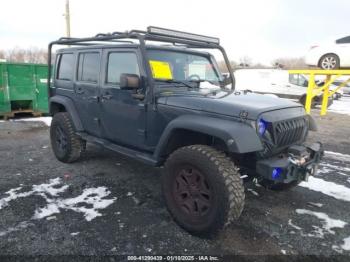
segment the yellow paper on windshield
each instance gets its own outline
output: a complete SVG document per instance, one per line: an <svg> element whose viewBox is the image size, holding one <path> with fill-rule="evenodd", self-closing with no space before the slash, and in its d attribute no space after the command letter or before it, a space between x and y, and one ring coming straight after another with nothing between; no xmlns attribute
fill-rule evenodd
<svg viewBox="0 0 350 262"><path fill-rule="evenodd" d="M160 79L165 79L169 80L173 79L172 72L169 63L163 61L159 61L151 60L149 62L151 67L153 78Z"/></svg>

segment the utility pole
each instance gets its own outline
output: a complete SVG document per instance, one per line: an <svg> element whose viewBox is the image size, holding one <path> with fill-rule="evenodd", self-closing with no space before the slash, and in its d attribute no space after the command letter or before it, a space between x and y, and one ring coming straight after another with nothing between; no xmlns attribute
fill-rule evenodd
<svg viewBox="0 0 350 262"><path fill-rule="evenodd" d="M65 12L66 28L66 35L67 37L71 37L70 26L70 15L69 4L69 0L66 0L65 8Z"/></svg>

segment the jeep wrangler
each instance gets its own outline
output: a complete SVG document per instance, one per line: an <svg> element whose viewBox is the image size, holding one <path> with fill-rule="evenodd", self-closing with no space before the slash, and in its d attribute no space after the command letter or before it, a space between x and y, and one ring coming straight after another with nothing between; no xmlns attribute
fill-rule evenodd
<svg viewBox="0 0 350 262"><path fill-rule="evenodd" d="M86 38L62 38L49 44L49 67L48 82L50 113L53 117L50 132L52 150L59 161L70 163L78 160L86 148L86 141L94 143L154 166L163 166L162 187L167 207L176 222L186 230L196 235L207 236L216 234L240 216L244 206L245 195L242 177L246 175L274 189L287 189L315 174L323 152L321 143L305 144L309 130L316 130L315 122L311 116L307 115L301 105L288 100L250 93L234 91L234 76L227 56L218 38L155 27L148 27L147 31L136 30L98 35ZM228 70L228 76L221 73L213 55L213 50L221 52ZM57 51L54 66L51 70L52 48L55 44L69 46Z"/></svg>

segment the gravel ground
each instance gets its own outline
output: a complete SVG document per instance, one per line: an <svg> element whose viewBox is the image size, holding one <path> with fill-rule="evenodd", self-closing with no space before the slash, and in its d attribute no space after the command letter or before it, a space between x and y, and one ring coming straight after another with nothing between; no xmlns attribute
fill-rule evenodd
<svg viewBox="0 0 350 262"><path fill-rule="evenodd" d="M88 152L82 161L69 165L58 162L53 155L49 143L48 128L43 122L0 122L0 255L58 255L67 254L100 255L141 254L145 255L164 254L200 254L277 255L281 254L324 255L350 255L350 151L349 144L350 116L330 113L325 117L321 118L315 115L320 128L318 133L309 135L311 141L323 140L327 151L318 175L307 183L285 192L274 192L248 182L246 186L246 205L241 217L216 239L206 240L189 235L173 222L165 207L160 190L160 169L151 168L115 153L92 145L88 145ZM346 261L346 257L338 257L337 259Z"/></svg>

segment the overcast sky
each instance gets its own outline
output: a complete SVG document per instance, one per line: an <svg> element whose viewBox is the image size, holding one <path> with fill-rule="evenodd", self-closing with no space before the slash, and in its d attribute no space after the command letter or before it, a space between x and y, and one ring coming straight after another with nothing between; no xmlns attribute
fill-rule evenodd
<svg viewBox="0 0 350 262"><path fill-rule="evenodd" d="M237 61L240 57L249 56L256 62L268 63L275 58L282 57L303 56L312 44L340 36L350 35L350 0L344 0L200 0L70 0L72 36L89 36L101 32L123 31L133 29L145 29L149 25L159 26L201 34L220 37L222 44L226 49L230 58ZM1 0L0 18L0 48L25 47L35 46L46 47L48 42L65 35L65 27L64 12L65 0Z"/></svg>

